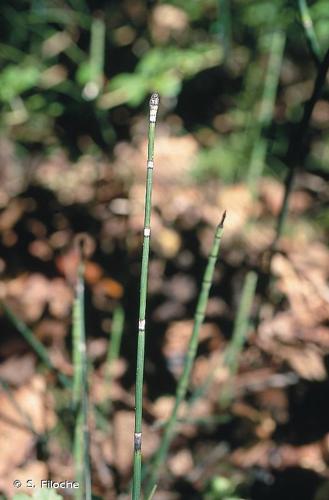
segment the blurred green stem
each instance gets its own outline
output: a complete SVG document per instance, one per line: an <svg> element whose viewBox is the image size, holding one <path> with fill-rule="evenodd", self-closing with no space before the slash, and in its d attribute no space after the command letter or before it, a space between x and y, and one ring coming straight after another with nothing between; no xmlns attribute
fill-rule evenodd
<svg viewBox="0 0 329 500"><path fill-rule="evenodd" d="M150 493L147 497L147 500L152 500L156 491L157 487L157 485L155 484Z"/></svg>
<svg viewBox="0 0 329 500"><path fill-rule="evenodd" d="M270 43L270 49L268 63L260 106L256 127L253 139L253 147L247 175L247 183L252 193L255 194L257 180L261 177L265 161L268 141L262 136L264 131L270 124L272 120L275 101L281 68L285 42L286 34L280 30L275 30L271 36Z"/></svg>
<svg viewBox="0 0 329 500"><path fill-rule="evenodd" d="M111 335L108 352L106 364L106 368L105 379L106 385L110 393L112 380L112 376L113 366L114 361L118 359L120 351L122 335L123 331L124 323L124 311L121 305L118 305L114 311L111 329ZM107 407L107 411L111 413L112 405L112 401L110 396Z"/></svg>
<svg viewBox="0 0 329 500"><path fill-rule="evenodd" d="M226 61L228 57L230 49L231 41L231 19L230 4L230 0L218 0L218 27L219 35L222 41L224 50L224 57Z"/></svg>
<svg viewBox="0 0 329 500"><path fill-rule="evenodd" d="M92 20L91 33L90 60L91 72L91 81L96 85L98 89L98 94L102 87L103 83L104 61L105 55L105 24L104 20L100 17L96 17Z"/></svg>
<svg viewBox="0 0 329 500"><path fill-rule="evenodd" d="M232 377L236 374L238 367L239 357L246 339L250 323L250 317L257 284L257 274L253 271L249 271L245 278L241 297L237 314L234 326L232 338L226 352L225 360L225 364L228 368L229 372L229 379L228 384L224 386L220 396L220 402L221 406L228 406L232 398Z"/></svg>
<svg viewBox="0 0 329 500"><path fill-rule="evenodd" d="M150 466L150 472L147 476L145 491L147 496L154 486L157 479L160 466L166 459L168 451L174 432L179 408L186 395L190 375L196 355L198 343L200 328L203 322L208 301L210 289L212 284L215 267L217 261L223 230L226 212L224 212L222 219L216 229L212 246L208 260L202 283L201 291L199 296L195 314L192 334L189 343L186 360L184 366L183 372L178 383L175 402L170 416L165 428L160 445Z"/></svg>
<svg viewBox="0 0 329 500"><path fill-rule="evenodd" d="M87 369L86 341L84 311L84 268L82 260L79 265L77 276L75 301L73 307L73 360L74 366L73 389L73 406L76 413L74 451L76 478L80 486L75 492L75 496L76 500L91 500L91 483L89 453L88 411L88 392Z"/></svg>

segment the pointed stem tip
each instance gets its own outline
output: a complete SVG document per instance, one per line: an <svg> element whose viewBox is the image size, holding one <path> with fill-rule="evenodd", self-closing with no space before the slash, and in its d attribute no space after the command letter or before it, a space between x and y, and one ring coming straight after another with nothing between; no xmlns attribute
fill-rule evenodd
<svg viewBox="0 0 329 500"><path fill-rule="evenodd" d="M219 227L223 228L221 227L223 227L227 212L228 211L224 210L221 221L220 220Z"/></svg>
<svg viewBox="0 0 329 500"><path fill-rule="evenodd" d="M160 99L158 93L153 93L151 96L149 104L151 109L153 107L154 107L158 108Z"/></svg>

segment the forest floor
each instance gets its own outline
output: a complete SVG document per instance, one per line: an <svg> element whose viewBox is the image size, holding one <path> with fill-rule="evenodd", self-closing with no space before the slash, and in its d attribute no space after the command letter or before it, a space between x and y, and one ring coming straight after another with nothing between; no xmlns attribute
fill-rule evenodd
<svg viewBox="0 0 329 500"><path fill-rule="evenodd" d="M203 498L207 483L217 476L228 476L238 483L248 483L248 499L311 499L329 476L329 406L328 401L329 305L327 284L329 255L323 231L313 218L318 206L324 203L326 193L321 179L311 174L299 174L291 200L289 221L271 265L272 281L267 291L264 260L275 234L275 224L283 194L282 184L272 178L261 178L258 199L253 198L245 184L225 185L219 180L197 185L188 176L188 166L197 148L191 135L179 138L160 133L156 144L148 307L143 442L143 455L146 461L159 445L162 424L172 408L177 378L181 372L193 321L194 310L214 229L225 208L227 212L221 252L191 380L190 395L213 375L203 394L182 406L181 422L155 499ZM74 242L81 233L86 244L86 312L88 355L92 367L89 375L91 456L94 493L105 499L123 498L131 477L134 410L134 378L140 263L142 241L146 143L141 133L133 144L118 143L112 163L85 156L72 165L61 151L46 159L40 157L23 166L7 150L0 187L0 244L1 298L46 346L53 363L63 374L72 375L71 350L71 313L77 264ZM14 493L13 480L70 479L74 478L68 392L56 385L55 374L46 369L6 316L1 314L0 373L0 491L10 499ZM259 276L247 341L239 360L239 369L231 388L234 396L228 407L220 404L221 389L229 382L222 355L231 337L245 274L250 269L256 270ZM119 302L126 311L120 358L115 362L111 387L106 384L106 362L113 312ZM114 411L100 422L91 408L103 408L110 396Z"/></svg>

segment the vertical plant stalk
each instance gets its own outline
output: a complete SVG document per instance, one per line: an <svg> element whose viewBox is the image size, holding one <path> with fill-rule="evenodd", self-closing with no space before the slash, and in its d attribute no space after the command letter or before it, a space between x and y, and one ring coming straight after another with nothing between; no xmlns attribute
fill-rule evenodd
<svg viewBox="0 0 329 500"><path fill-rule="evenodd" d="M43 363L50 369L54 371L57 375L59 381L64 388L71 388L71 383L70 379L63 374L55 367L50 358L48 354L47 350L44 346L35 336L32 330L19 318L15 314L9 306L2 301L0 303L3 308L6 315L11 322L26 341L32 348Z"/></svg>
<svg viewBox="0 0 329 500"><path fill-rule="evenodd" d="M104 73L105 42L106 29L104 20L101 16L92 18L91 26L90 43L90 48L88 68L88 80L83 89L83 97L87 100L94 100L99 96L100 92L103 87Z"/></svg>
<svg viewBox="0 0 329 500"><path fill-rule="evenodd" d="M201 290L198 300L195 314L193 327L183 371L178 383L175 402L170 416L165 428L161 443L155 455L147 481L145 491L147 496L153 488L158 476L158 472L161 465L166 459L169 447L173 436L179 408L186 395L190 376L197 350L200 328L204 320L206 308L208 301L210 289L212 284L215 267L218 257L226 213L224 212L222 219L216 229L212 246L203 278Z"/></svg>
<svg viewBox="0 0 329 500"><path fill-rule="evenodd" d="M309 9L306 0L298 0L298 4L300 16L305 35L310 52L312 56L317 67L321 64L321 50L317 39Z"/></svg>
<svg viewBox="0 0 329 500"><path fill-rule="evenodd" d="M232 32L231 23L231 9L229 0L218 0L218 27L219 35L223 45L224 53L224 57L226 61L228 59L231 43L231 30Z"/></svg>
<svg viewBox="0 0 329 500"><path fill-rule="evenodd" d="M148 271L150 240L151 228L150 229L152 192L154 160L154 144L156 120L159 103L159 95L155 93L150 97L149 108L148 147L145 204L142 259L140 285L140 301L139 312L138 335L136 377L135 400L135 419L134 442L134 456L133 477L132 500L140 500L141 494L141 465L142 459L141 455L142 437L142 415L143 393L144 363L145 341L145 324L148 278Z"/></svg>
<svg viewBox="0 0 329 500"><path fill-rule="evenodd" d="M293 187L297 166L302 167L303 159L301 152L306 136L313 111L316 103L320 97L326 81L326 77L329 66L329 49L328 49L319 67L312 94L310 98L305 104L302 118L298 126L295 134L289 145L286 162L288 169L288 171L285 182L285 189L277 224L276 233L271 249L269 261L269 266L270 268L271 259L276 250L278 242L282 235L287 215L289 200Z"/></svg>
<svg viewBox="0 0 329 500"><path fill-rule="evenodd" d="M257 274L253 271L249 271L245 278L240 302L235 322L231 341L227 349L224 363L228 367L229 373L229 379L228 384L224 385L219 399L222 406L228 406L232 398L232 379L238 370L239 357L246 339L250 323L250 317L257 284Z"/></svg>
<svg viewBox="0 0 329 500"><path fill-rule="evenodd" d="M79 483L79 488L75 490L75 496L76 500L91 500L91 477L90 472L89 449L88 414L88 394L87 371L86 340L84 312L84 266L81 259L78 270L77 276L75 300L73 307L73 361L74 365L73 388L73 407L76 414L74 448L74 456L76 475L76 479Z"/></svg>
<svg viewBox="0 0 329 500"><path fill-rule="evenodd" d="M112 380L112 376L113 363L119 356L121 346L121 342L124 324L124 311L121 305L118 305L114 311L112 324L111 331L111 335L107 357L105 379L106 385L110 393L110 391ZM111 412L112 406L112 401L109 397L107 408L107 412Z"/></svg>
<svg viewBox="0 0 329 500"><path fill-rule="evenodd" d="M92 20L91 33L90 59L91 73L92 82L97 86L98 94L102 87L103 83L104 59L105 53L105 33L106 29L104 19L97 17Z"/></svg>
<svg viewBox="0 0 329 500"><path fill-rule="evenodd" d="M271 36L270 50L262 97L256 127L255 136L253 140L254 145L252 151L248 171L247 181L250 189L253 192L257 191L255 187L257 180L261 177L264 166L264 162L266 157L267 145L266 139L262 137L262 133L270 124L272 120L275 101L281 68L285 42L285 33L280 30L275 30Z"/></svg>

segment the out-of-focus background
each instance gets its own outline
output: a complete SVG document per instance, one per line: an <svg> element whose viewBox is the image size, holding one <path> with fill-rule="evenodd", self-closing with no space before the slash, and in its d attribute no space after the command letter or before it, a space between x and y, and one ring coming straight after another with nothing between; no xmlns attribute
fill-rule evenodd
<svg viewBox="0 0 329 500"><path fill-rule="evenodd" d="M161 96L156 135L146 359L143 446L145 461L158 449L162 422L169 414L192 327L194 310L214 229L224 209L228 209L222 249L191 380L189 405L185 407L155 498L223 500L230 498L328 500L329 418L328 247L329 108L327 80L312 114L311 122L294 151L287 152L296 133L329 42L329 13L327 0L308 1L286 0L176 0L170 1L14 0L1 2L0 85L0 298L46 348L52 362L61 373L72 376L71 345L71 313L77 264L75 238L83 238L86 250L86 313L91 407L101 408L107 426L91 412L91 461L94 494L105 499L125 498L131 476L136 336L146 163L148 99L154 90ZM74 475L69 397L20 333L16 323L2 312L0 354L0 498L14 498L13 479L72 479ZM223 355L233 335L245 277L251 269L259 278L245 334L243 352L235 352L236 366L230 374ZM271 262L269 281L268 252L275 238L287 171L293 166L297 172L286 221ZM111 385L105 372L114 317L124 310L124 324L120 354L111 367ZM229 382L231 395L224 405L221 395Z"/></svg>

